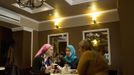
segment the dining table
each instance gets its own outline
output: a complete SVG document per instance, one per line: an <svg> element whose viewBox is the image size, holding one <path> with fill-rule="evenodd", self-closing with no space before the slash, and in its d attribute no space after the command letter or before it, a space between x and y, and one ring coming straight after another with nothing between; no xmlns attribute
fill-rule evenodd
<svg viewBox="0 0 134 75"><path fill-rule="evenodd" d="M78 75L78 74L66 73L68 74L58 73L52 73L49 75Z"/></svg>
<svg viewBox="0 0 134 75"><path fill-rule="evenodd" d="M77 74L76 69L68 69L70 70L58 73L52 73L49 75L78 75L78 72Z"/></svg>

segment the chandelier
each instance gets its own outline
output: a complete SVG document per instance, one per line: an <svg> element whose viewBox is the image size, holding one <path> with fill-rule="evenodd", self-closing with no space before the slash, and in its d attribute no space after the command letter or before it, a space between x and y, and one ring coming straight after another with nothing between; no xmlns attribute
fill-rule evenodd
<svg viewBox="0 0 134 75"><path fill-rule="evenodd" d="M31 9L38 8L42 6L44 1L46 0L16 0L19 6L22 7L27 7Z"/></svg>

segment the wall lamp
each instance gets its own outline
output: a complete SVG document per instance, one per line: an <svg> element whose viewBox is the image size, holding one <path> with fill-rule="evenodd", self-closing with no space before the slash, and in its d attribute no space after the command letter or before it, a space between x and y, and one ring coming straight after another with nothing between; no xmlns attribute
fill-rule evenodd
<svg viewBox="0 0 134 75"><path fill-rule="evenodd" d="M96 24L97 22L97 17L101 14L98 12L93 12L95 13L91 13L90 15L92 18L93 24Z"/></svg>
<svg viewBox="0 0 134 75"><path fill-rule="evenodd" d="M56 29L60 28L60 26L59 25L55 25Z"/></svg>
<svg viewBox="0 0 134 75"><path fill-rule="evenodd" d="M61 18L58 18L54 19L54 24L56 29L60 28L60 24L62 20Z"/></svg>

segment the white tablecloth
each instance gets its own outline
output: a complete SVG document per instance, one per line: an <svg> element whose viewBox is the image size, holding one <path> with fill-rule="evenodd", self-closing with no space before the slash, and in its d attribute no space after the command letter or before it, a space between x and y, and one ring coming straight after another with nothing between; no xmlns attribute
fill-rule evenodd
<svg viewBox="0 0 134 75"><path fill-rule="evenodd" d="M50 74L53 75L79 75L77 74L65 74L58 73L54 74Z"/></svg>

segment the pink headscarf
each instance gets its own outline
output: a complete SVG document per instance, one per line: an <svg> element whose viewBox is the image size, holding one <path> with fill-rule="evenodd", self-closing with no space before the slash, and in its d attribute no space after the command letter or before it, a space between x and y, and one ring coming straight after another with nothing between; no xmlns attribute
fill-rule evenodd
<svg viewBox="0 0 134 75"><path fill-rule="evenodd" d="M35 56L35 57L40 56L44 53L51 47L53 46L49 44L44 44L40 49Z"/></svg>

